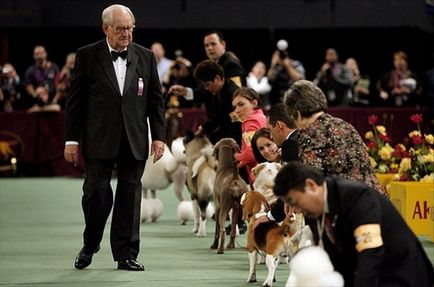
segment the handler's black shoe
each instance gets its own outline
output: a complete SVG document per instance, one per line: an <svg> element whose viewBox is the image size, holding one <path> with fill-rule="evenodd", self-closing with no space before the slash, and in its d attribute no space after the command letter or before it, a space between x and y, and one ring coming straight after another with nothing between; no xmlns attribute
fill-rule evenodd
<svg viewBox="0 0 434 287"><path fill-rule="evenodd" d="M144 266L140 263L134 259L130 258L132 259L127 259L119 260L118 263L118 269L132 271L144 271Z"/></svg>
<svg viewBox="0 0 434 287"><path fill-rule="evenodd" d="M90 265L92 261L92 256L100 250L100 245L98 245L96 249L95 249L93 253L89 254L85 252L85 248L83 247L80 251L75 260L75 261L74 265L76 269L83 269Z"/></svg>

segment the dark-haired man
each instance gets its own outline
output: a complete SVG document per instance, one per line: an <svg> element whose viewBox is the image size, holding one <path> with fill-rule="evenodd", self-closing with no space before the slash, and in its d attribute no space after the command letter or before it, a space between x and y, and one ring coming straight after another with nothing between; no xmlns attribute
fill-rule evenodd
<svg viewBox="0 0 434 287"><path fill-rule="evenodd" d="M398 286L431 287L434 282L434 270L420 243L391 202L377 191L360 182L348 180L338 176L324 177L321 172L310 166L297 162L291 162L282 168L275 179L274 193L297 211L302 212L306 219L306 223L312 228L315 243L323 246L330 258L336 270L344 276L345 286Z"/></svg>

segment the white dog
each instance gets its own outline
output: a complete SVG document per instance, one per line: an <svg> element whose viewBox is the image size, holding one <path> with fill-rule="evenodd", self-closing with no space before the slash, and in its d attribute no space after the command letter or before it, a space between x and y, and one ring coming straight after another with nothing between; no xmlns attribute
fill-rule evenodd
<svg viewBox="0 0 434 287"><path fill-rule="evenodd" d="M306 286L325 287L344 287L344 281L342 275L335 271L328 255L323 249L317 246L310 246L312 247L301 248L293 258L290 263L291 272L287 281L286 287L302 287Z"/></svg>

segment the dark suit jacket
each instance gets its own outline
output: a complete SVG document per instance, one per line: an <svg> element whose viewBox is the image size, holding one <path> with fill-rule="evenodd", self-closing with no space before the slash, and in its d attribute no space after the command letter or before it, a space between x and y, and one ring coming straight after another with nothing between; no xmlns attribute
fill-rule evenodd
<svg viewBox="0 0 434 287"><path fill-rule="evenodd" d="M230 137L236 140L240 147L241 145L241 122L232 122L230 114L233 110L232 101L232 97L234 93L239 88L232 80L225 79L225 82L219 95L214 95L203 89L197 96L197 100L203 102L206 108L208 120L203 126L204 129L212 143L214 144L224 137Z"/></svg>
<svg viewBox="0 0 434 287"><path fill-rule="evenodd" d="M298 137L299 131L295 130L282 144L281 149L282 158L282 162L284 163L295 160L298 160ZM285 216L284 207L284 202L279 198L271 208L271 214L276 222L280 222L284 220Z"/></svg>
<svg viewBox="0 0 434 287"><path fill-rule="evenodd" d="M344 276L345 286L405 286L432 287L434 274L433 268L418 239L413 233L389 200L377 191L362 183L347 180L341 177L333 176L326 179L328 194L327 199L329 207L329 216L333 218L334 232L337 244L332 244L324 231L323 236L324 247L329 255L336 270ZM362 224L380 224L383 246L364 250L359 253L355 250L356 242L353 231ZM306 222L312 229L315 242L319 240L316 220L307 218Z"/></svg>
<svg viewBox="0 0 434 287"><path fill-rule="evenodd" d="M152 140L164 140L165 133L164 102L156 67L156 59L151 51L134 43L128 46L127 69L124 90L120 92L112 61L107 43L105 39L96 43L80 48L77 53L74 76L66 107L66 124L65 137L66 141L76 141L81 143L82 151L84 158L99 159L112 159L116 157L120 146L123 124L134 156L138 160L145 160L148 155L148 127L147 120L149 116ZM143 95L139 97L138 84L140 77L144 83Z"/></svg>

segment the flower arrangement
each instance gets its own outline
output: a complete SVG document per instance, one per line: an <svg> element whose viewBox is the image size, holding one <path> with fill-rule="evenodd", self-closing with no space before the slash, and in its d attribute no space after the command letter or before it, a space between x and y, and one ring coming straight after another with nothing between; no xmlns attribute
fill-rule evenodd
<svg viewBox="0 0 434 287"><path fill-rule="evenodd" d="M411 140L412 146L407 151L403 151L401 155L402 159L399 165L399 169L400 181L411 181L434 182L434 136L431 134L421 134L420 126L423 121L423 118L421 114L415 114L410 117L411 121L417 124L417 129L409 133L409 137Z"/></svg>
<svg viewBox="0 0 434 287"><path fill-rule="evenodd" d="M401 152L405 151L405 147L401 144L402 145L396 145L394 149L390 144L391 140L387 134L385 127L381 125L377 125L378 119L377 115L372 115L368 118L368 122L372 127L372 131L368 131L365 135L367 151L369 155L371 164L375 171L379 173L398 173L399 162L401 158L402 154Z"/></svg>

